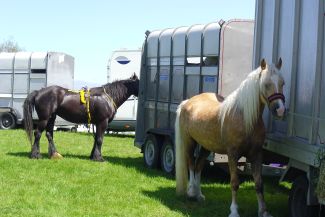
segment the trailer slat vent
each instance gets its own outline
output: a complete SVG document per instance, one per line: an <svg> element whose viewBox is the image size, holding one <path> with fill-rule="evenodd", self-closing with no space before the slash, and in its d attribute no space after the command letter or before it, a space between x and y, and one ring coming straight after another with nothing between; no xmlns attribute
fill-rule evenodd
<svg viewBox="0 0 325 217"><path fill-rule="evenodd" d="M31 73L44 74L46 73L46 69L31 69Z"/></svg>

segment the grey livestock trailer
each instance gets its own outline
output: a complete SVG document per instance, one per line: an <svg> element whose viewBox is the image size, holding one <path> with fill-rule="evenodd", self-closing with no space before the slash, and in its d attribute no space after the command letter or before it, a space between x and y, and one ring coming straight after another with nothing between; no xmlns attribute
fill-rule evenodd
<svg viewBox="0 0 325 217"><path fill-rule="evenodd" d="M282 176L282 180L288 180L293 182L289 200L289 205L291 216L308 216L307 212L317 212L319 202L325 205L325 198L319 198L315 192L315 188L318 182L325 179L325 171L319 171L321 162L325 163L325 56L325 5L324 0L287 0L283 1L273 0L256 0L254 51L254 66L257 66L261 58L265 58L271 62L281 57L283 62L281 71L285 81L284 91L288 113L286 120L273 120L266 110L264 116L268 131L265 149L284 157L288 163L286 171ZM325 186L319 186L324 191ZM325 216L324 212L318 215Z"/></svg>
<svg viewBox="0 0 325 217"><path fill-rule="evenodd" d="M185 99L203 92L214 92L226 96L234 90L252 69L254 22L250 20L229 20L210 23L205 25L195 25L188 27L171 28L148 33L142 51L140 88L139 93L135 145L143 150L145 164L149 167L155 167L161 164L161 168L168 173L172 172L174 168L174 125L177 106Z"/></svg>
<svg viewBox="0 0 325 217"><path fill-rule="evenodd" d="M10 53L2 52L0 55L0 128L7 129L14 128L17 124L21 124L23 120L23 108L22 108L24 101L28 94L34 90L37 90L50 85L59 85L66 88L73 89L74 75L74 58L71 56L63 53L53 52L24 52ZM56 125L66 125L67 123L62 118L57 118ZM37 118L35 113L33 118Z"/></svg>

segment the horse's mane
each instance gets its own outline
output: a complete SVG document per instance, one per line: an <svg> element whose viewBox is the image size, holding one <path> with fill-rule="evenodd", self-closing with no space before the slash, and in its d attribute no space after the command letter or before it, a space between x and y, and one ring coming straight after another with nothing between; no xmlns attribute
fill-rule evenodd
<svg viewBox="0 0 325 217"><path fill-rule="evenodd" d="M102 86L106 89L106 90L108 94L115 97L119 99L125 96L126 93L127 95L127 90L124 85L125 83L129 83L127 82L131 80L116 80L111 83L108 83Z"/></svg>
<svg viewBox="0 0 325 217"><path fill-rule="evenodd" d="M116 104L124 103L121 101L125 100L125 97L129 97L129 91L133 92L132 88L132 85L128 85L135 81L133 80L129 79L126 79L122 80L116 80L111 83L109 83L102 85L101 90L103 86L104 87L108 95L110 95L114 100Z"/></svg>
<svg viewBox="0 0 325 217"><path fill-rule="evenodd" d="M221 129L222 129L226 115L235 115L235 113L240 112L242 113L246 133L250 133L253 129L253 125L256 123L259 113L259 92L260 87L259 83L260 79L260 73L261 69L259 68L250 73L246 79L241 83L239 87L228 96L222 104L220 108L220 116L219 116L221 123Z"/></svg>

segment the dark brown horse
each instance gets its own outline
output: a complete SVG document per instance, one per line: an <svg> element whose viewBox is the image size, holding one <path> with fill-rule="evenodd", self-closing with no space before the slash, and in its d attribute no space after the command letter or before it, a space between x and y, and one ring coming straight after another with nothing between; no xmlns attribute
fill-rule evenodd
<svg viewBox="0 0 325 217"><path fill-rule="evenodd" d="M267 65L263 59L261 65L248 76L234 92L223 101L223 98L213 93L205 93L195 96L184 102L178 107L175 125L176 157L176 190L178 194L186 194L190 197L200 200L204 199L200 186L200 182L201 172L206 158L211 151L222 154L228 154L228 163L230 174L232 194L232 200L229 217L239 217L237 201L236 197L239 184L237 170L237 160L244 155L251 164L258 202L258 217L269 217L271 216L267 211L264 200L262 179L261 175L262 165L262 148L265 138L265 131L262 114L266 104L274 116L282 117L285 111L283 89L284 81L279 73L282 63L281 58L277 65ZM201 144L201 152L195 162L194 155L196 144ZM189 185L187 189L188 175L188 168L190 177Z"/></svg>
<svg viewBox="0 0 325 217"><path fill-rule="evenodd" d="M53 141L53 131L55 120L57 115L70 122L81 124L89 121L88 117L87 106L81 103L79 93L75 93L65 88L57 86L50 86L33 92L29 94L24 103L24 120L25 130L32 145L32 135L33 127L32 112L35 107L38 117L37 127L34 132L35 139L31 149L31 158L41 158L39 144L42 132L46 129L46 135L49 143L48 150L48 154L50 158L63 158L57 151ZM115 115L118 107L121 105L132 95L138 96L139 82L138 78L135 74L130 78L125 80L121 80L106 84L101 87L98 87L90 89L89 106L90 122L96 126L96 132L94 138L94 145L89 158L96 161L103 161L101 150L104 134L107 128L109 122L111 122Z"/></svg>

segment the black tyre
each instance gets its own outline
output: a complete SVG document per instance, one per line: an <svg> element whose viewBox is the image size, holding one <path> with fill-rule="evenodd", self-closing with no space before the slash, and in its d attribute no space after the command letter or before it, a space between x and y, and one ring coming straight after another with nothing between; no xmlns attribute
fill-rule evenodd
<svg viewBox="0 0 325 217"><path fill-rule="evenodd" d="M289 199L289 211L290 217L316 217L318 216L319 206L307 206L308 181L305 176L300 176L294 181L290 192Z"/></svg>
<svg viewBox="0 0 325 217"><path fill-rule="evenodd" d="M15 116L11 113L7 112L9 113L3 113L0 117L0 128L3 129L12 129L16 127L16 120Z"/></svg>
<svg viewBox="0 0 325 217"><path fill-rule="evenodd" d="M144 162L147 167L150 168L157 168L158 166L159 159L160 145L160 140L156 136L152 134L148 134L145 140L144 146L143 149Z"/></svg>
<svg viewBox="0 0 325 217"><path fill-rule="evenodd" d="M165 139L165 140L161 149L160 158L161 167L163 171L169 174L174 174L175 168L175 155L174 146L170 139Z"/></svg>

